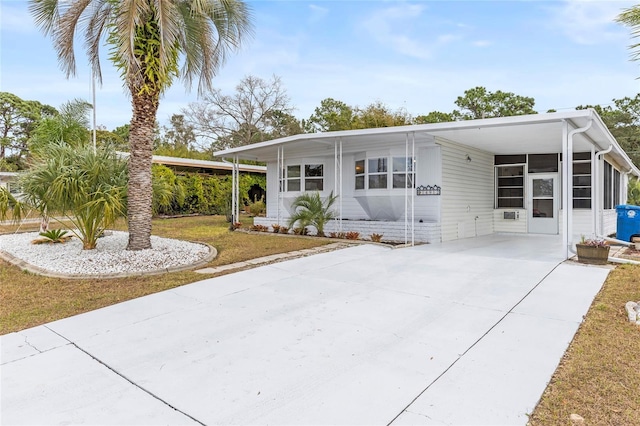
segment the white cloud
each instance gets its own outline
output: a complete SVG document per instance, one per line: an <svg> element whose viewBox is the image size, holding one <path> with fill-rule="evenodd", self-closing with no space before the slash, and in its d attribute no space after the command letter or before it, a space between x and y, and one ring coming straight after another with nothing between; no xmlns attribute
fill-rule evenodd
<svg viewBox="0 0 640 426"><path fill-rule="evenodd" d="M421 59L430 58L431 52L425 45L425 43L416 36L409 33L410 24L420 17L426 8L422 5L402 3L391 7L377 10L362 22L362 26L378 43L388 46L397 52L404 55Z"/></svg>
<svg viewBox="0 0 640 426"><path fill-rule="evenodd" d="M494 43L488 40L475 40L477 41L473 41L472 44L474 46L484 48L482 47L487 47L493 44Z"/></svg>
<svg viewBox="0 0 640 426"><path fill-rule="evenodd" d="M548 7L551 17L550 24L565 33L568 38L577 43L589 45L608 41L626 36L625 30L618 24L613 21L621 12L625 8L632 6L636 2L632 1L609 0L605 1L565 0L558 6Z"/></svg>
<svg viewBox="0 0 640 426"><path fill-rule="evenodd" d="M456 41L462 38L461 36L452 34L444 34L439 36L438 36L436 40L437 40L438 44L446 44L451 42Z"/></svg>
<svg viewBox="0 0 640 426"><path fill-rule="evenodd" d="M316 22L320 21L329 14L329 9L324 7L319 6L314 4L310 4L309 7L311 14L310 21L312 22Z"/></svg>

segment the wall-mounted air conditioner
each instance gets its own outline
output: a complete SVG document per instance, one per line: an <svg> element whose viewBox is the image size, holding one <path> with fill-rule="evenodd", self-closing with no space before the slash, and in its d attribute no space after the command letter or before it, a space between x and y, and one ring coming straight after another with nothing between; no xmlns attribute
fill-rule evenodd
<svg viewBox="0 0 640 426"><path fill-rule="evenodd" d="M503 219L508 220L518 220L519 218L519 212L517 211L504 211L503 214Z"/></svg>

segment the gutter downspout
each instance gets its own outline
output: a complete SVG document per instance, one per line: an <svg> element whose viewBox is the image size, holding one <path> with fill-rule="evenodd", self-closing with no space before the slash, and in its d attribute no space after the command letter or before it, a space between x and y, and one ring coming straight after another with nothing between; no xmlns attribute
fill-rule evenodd
<svg viewBox="0 0 640 426"><path fill-rule="evenodd" d="M566 171L566 175L563 176L566 188L565 189L563 199L566 199L564 220L563 227L563 241L564 245L563 252L565 259L569 259L569 252L572 251L573 216L573 136L578 133L582 133L588 130L593 125L593 112L590 112L589 120L586 126L569 131L563 147L563 171Z"/></svg>
<svg viewBox="0 0 640 426"><path fill-rule="evenodd" d="M592 208L594 212L594 234L598 238L621 245L631 246L631 243L613 238L600 235L601 227L598 220L597 221L599 210L599 199L598 187L599 175L598 171L599 157L611 152L613 145L609 145L609 147L596 153L592 159ZM640 265L640 262L628 259L613 257L609 257L607 261L614 263ZM577 129L571 132L570 131L569 146L571 153L572 151L572 138L573 134L577 133L582 129ZM571 243L568 248L568 251L574 254L577 254ZM589 125L585 126L588 130L592 121L590 121ZM626 176L631 172L625 172Z"/></svg>

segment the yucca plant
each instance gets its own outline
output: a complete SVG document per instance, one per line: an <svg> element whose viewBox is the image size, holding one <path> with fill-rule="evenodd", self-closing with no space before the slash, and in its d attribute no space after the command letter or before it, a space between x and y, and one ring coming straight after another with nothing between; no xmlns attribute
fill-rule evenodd
<svg viewBox="0 0 640 426"><path fill-rule="evenodd" d="M312 226L316 228L318 236L325 237L324 228L325 224L336 217L335 211L331 209L337 198L332 191L328 197L324 200L320 197L319 191L307 192L300 195L293 201L292 206L296 212L289 218L289 228L298 223L299 227L304 229L308 226Z"/></svg>
<svg viewBox="0 0 640 426"><path fill-rule="evenodd" d="M45 231L38 234L43 238L32 241L36 244L45 243L63 243L67 241L71 238L67 230L57 229L52 229Z"/></svg>

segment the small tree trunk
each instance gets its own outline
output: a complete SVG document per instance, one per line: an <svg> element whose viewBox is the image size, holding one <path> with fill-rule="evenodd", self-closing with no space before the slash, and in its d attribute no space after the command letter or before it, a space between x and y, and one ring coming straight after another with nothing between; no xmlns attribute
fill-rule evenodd
<svg viewBox="0 0 640 426"><path fill-rule="evenodd" d="M46 209L41 213L41 217L39 231L41 233L48 231L49 228L50 218Z"/></svg>
<svg viewBox="0 0 640 426"><path fill-rule="evenodd" d="M159 94L142 94L133 87L131 91L132 97L133 115L131 123L129 140L130 154L128 166L129 173L127 213L129 236L127 250L141 250L151 248L152 190L152 177L151 172L153 145L153 139L156 115L159 102Z"/></svg>

